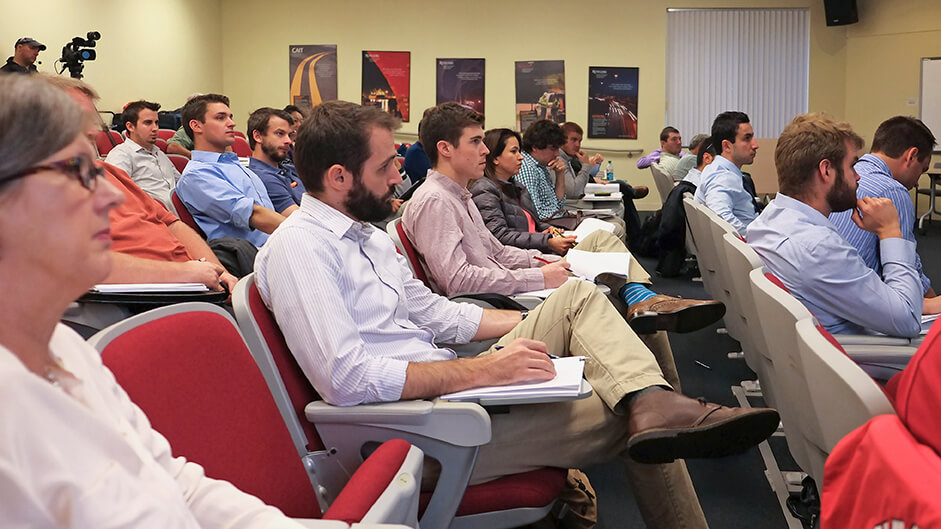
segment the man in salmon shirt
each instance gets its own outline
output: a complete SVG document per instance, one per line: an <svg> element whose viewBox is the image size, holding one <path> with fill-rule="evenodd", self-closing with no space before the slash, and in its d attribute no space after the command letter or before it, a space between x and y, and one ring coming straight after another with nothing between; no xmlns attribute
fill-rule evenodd
<svg viewBox="0 0 941 529"><path fill-rule="evenodd" d="M160 203L148 195L123 171L109 164L101 162L109 182L125 193L124 203L110 211L113 268L104 283L153 283L186 282L201 283L214 290L222 290L224 284L231 292L238 280L223 267L213 252L200 235L181 221ZM94 101L98 99L97 93L87 84L71 78L48 76L46 80L68 93L87 112L98 116ZM93 141L97 129L93 127L89 131Z"/></svg>

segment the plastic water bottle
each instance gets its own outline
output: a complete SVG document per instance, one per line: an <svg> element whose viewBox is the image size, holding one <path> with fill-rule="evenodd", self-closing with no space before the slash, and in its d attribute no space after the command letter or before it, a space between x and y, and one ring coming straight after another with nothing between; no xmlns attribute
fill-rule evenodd
<svg viewBox="0 0 941 529"><path fill-rule="evenodd" d="M611 160L609 160L606 165L605 172L605 178L607 181L611 181L615 178L614 177L613 165Z"/></svg>

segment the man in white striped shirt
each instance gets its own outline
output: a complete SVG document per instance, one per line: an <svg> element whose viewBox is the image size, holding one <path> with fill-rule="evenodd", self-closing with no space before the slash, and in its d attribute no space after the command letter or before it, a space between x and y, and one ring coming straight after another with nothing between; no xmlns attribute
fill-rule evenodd
<svg viewBox="0 0 941 529"><path fill-rule="evenodd" d="M430 398L468 388L552 379L555 370L548 354L585 356L587 377L595 391L588 399L548 404L510 407L509 413L491 417L492 438L480 451L472 478L474 484L547 466L575 469L622 453L639 505L649 527L707 527L681 458L718 456L742 451L768 437L779 423L776 411L767 409L741 410L693 400L674 392L663 376L654 357L601 292L586 282L569 282L531 313L485 309L453 302L434 294L412 276L388 236L367 223L385 218L391 209L392 188L399 182L392 132L399 122L377 109L334 100L317 106L299 130L295 150L296 168L308 191L299 208L272 235L255 260L260 295L274 313L289 346L311 383L328 403L345 406L369 402ZM456 358L453 351L435 346L435 342L458 343L500 337L491 351L475 358Z"/></svg>

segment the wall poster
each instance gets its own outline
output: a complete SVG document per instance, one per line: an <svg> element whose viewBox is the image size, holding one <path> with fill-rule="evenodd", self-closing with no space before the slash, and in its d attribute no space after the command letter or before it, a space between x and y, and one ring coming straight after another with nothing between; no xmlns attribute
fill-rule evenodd
<svg viewBox="0 0 941 529"><path fill-rule="evenodd" d="M564 60L556 61L519 61L515 62L517 128L522 132L532 123L540 119L549 119L560 124L566 121L565 102L565 87Z"/></svg>
<svg viewBox="0 0 941 529"><path fill-rule="evenodd" d="M410 56L410 52L370 51L363 51L362 60L362 104L380 108L405 122L409 122Z"/></svg>
<svg viewBox="0 0 941 529"><path fill-rule="evenodd" d="M484 113L484 89L485 59L452 59L438 58L436 69L436 104L451 101L455 101L472 108L480 113Z"/></svg>
<svg viewBox="0 0 941 529"><path fill-rule="evenodd" d="M638 80L639 76L639 69L635 67L589 67L588 114L588 138L637 139Z"/></svg>
<svg viewBox="0 0 941 529"><path fill-rule="evenodd" d="M337 45L290 45L289 50L290 96L291 104L306 108L311 108L325 101L337 99Z"/></svg>

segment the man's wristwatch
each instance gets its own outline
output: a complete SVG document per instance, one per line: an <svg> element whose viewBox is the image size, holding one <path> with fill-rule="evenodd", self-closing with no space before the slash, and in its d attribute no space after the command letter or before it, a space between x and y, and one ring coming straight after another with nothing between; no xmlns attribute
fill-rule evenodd
<svg viewBox="0 0 941 529"><path fill-rule="evenodd" d="M521 317L521 321L526 319L529 314L529 312L527 311L523 311L520 313Z"/></svg>

